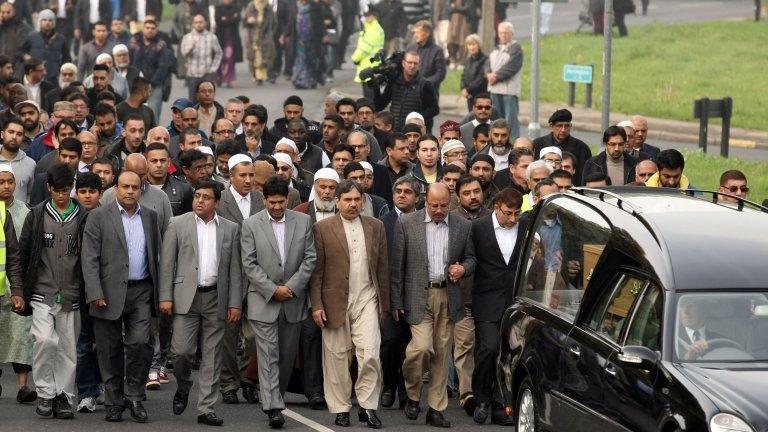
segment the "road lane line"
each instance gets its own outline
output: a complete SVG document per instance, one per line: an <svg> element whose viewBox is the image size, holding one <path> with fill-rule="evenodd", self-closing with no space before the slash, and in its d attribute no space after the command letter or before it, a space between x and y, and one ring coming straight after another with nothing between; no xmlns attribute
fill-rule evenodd
<svg viewBox="0 0 768 432"><path fill-rule="evenodd" d="M335 432L334 430L320 424L291 410L289 409L284 409L283 412L286 416L295 420L319 432Z"/></svg>

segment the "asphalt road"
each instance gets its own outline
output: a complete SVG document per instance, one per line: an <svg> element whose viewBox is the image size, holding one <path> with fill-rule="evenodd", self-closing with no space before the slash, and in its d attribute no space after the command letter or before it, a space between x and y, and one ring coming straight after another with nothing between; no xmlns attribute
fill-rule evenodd
<svg viewBox="0 0 768 432"><path fill-rule="evenodd" d="M104 421L105 408L99 405L96 412L87 414L76 413L74 420L61 420L41 417L35 414L35 403L22 405L15 402L16 387L15 378L9 365L2 365L3 375L0 379L3 389L0 405L0 432L22 432L47 430L59 432L108 431L182 431L223 430L197 424L195 404L197 387L193 387L187 410L180 416L172 415L172 398L176 388L174 379L157 391L148 391L145 404L150 420L147 424L137 425L130 418L127 410L122 423L108 423ZM304 396L289 393L286 397L287 410L283 412L287 420L283 430L328 432L333 431L360 431L369 429L357 422L357 406L351 412L352 427L343 428L333 425L334 416L326 411L308 410ZM261 405L244 404L240 395L241 405L223 405L220 400L215 409L217 414L224 419L224 428L228 431L240 431L269 430L266 416L261 410ZM385 429L401 432L425 431L425 402L422 402L422 413L417 421L406 420L402 411L395 409L380 409L378 413ZM450 398L446 417L452 424L452 430L461 431L473 429L491 432L510 431L514 429L489 424L478 426L458 406L458 398Z"/></svg>

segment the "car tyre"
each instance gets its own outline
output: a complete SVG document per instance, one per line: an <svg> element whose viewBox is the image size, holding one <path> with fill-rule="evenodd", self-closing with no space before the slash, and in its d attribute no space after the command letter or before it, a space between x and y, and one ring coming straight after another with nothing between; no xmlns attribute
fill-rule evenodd
<svg viewBox="0 0 768 432"><path fill-rule="evenodd" d="M516 432L539 432L538 421L538 412L530 379L526 378L520 387L518 394L515 415Z"/></svg>

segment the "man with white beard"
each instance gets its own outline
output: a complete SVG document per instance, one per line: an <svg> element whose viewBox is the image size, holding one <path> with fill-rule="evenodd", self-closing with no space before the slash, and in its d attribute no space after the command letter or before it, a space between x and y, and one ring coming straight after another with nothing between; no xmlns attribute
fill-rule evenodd
<svg viewBox="0 0 768 432"><path fill-rule="evenodd" d="M143 73L138 69L130 64L129 50L125 44L117 44L112 50L112 55L114 59L114 73L120 75L126 80L127 88L130 89L135 78L141 76L143 77Z"/></svg>
<svg viewBox="0 0 768 432"><path fill-rule="evenodd" d="M339 182L340 178L337 172L331 168L321 168L315 173L314 178L313 189L309 201L301 204L293 210L310 215L313 223L335 215L336 211L335 198L335 192Z"/></svg>
<svg viewBox="0 0 768 432"><path fill-rule="evenodd" d="M116 94L124 99L128 97L129 89L127 81L114 67L114 62L111 55L106 53L102 53L97 56L95 64L106 64L109 68L109 83ZM83 81L84 85L88 88L93 87L93 75L89 74Z"/></svg>

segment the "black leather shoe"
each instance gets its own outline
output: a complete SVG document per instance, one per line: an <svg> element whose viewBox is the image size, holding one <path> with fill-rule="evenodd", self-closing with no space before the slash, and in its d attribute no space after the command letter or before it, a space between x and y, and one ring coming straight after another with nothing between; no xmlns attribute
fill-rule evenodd
<svg viewBox="0 0 768 432"><path fill-rule="evenodd" d="M451 426L450 422L445 419L440 411L437 411L429 407L426 417L426 424L431 426L443 428L448 428Z"/></svg>
<svg viewBox="0 0 768 432"><path fill-rule="evenodd" d="M25 386L18 390L16 401L19 403L27 403L34 402L37 398L37 393L33 390L26 386Z"/></svg>
<svg viewBox="0 0 768 432"><path fill-rule="evenodd" d="M66 395L62 393L56 397L53 401L53 417L60 419L74 419L74 411Z"/></svg>
<svg viewBox="0 0 768 432"><path fill-rule="evenodd" d="M464 401L463 408L468 416L473 416L477 405L476 400L473 395L469 395Z"/></svg>
<svg viewBox="0 0 768 432"><path fill-rule="evenodd" d="M199 424L203 424L211 426L223 426L224 420L216 415L214 412L207 412L209 413L202 414L198 416L197 421Z"/></svg>
<svg viewBox="0 0 768 432"><path fill-rule="evenodd" d="M128 407L130 411L131 416L135 422L144 423L148 422L148 416L146 410L143 405L141 401L130 401Z"/></svg>
<svg viewBox="0 0 768 432"><path fill-rule="evenodd" d="M315 393L309 397L308 402L308 407L313 410L323 410L327 408L327 404L323 395L319 393Z"/></svg>
<svg viewBox="0 0 768 432"><path fill-rule="evenodd" d="M514 420L512 416L507 415L503 407L493 407L491 415L491 423L496 425L505 426L512 426L515 424Z"/></svg>
<svg viewBox="0 0 768 432"><path fill-rule="evenodd" d="M338 413L336 416L334 423L335 425L343 427L349 427L350 425L350 419L348 411L347 413Z"/></svg>
<svg viewBox="0 0 768 432"><path fill-rule="evenodd" d="M395 397L395 393L394 389L386 388L382 391L380 401L381 407L390 408L394 403Z"/></svg>
<svg viewBox="0 0 768 432"><path fill-rule="evenodd" d="M222 396L223 402L223 403L228 404L239 404L239 400L237 394L237 390L230 390L223 392Z"/></svg>
<svg viewBox="0 0 768 432"><path fill-rule="evenodd" d="M285 421L284 417L279 409L273 409L268 413L269 419L269 426L273 429L280 429L284 425Z"/></svg>
<svg viewBox="0 0 768 432"><path fill-rule="evenodd" d="M490 405L486 402L481 402L475 409L473 415L473 421L478 424L484 424L486 421L490 411Z"/></svg>
<svg viewBox="0 0 768 432"><path fill-rule="evenodd" d="M242 382L242 393L245 400L250 404L255 404L259 403L259 391L255 385L247 382Z"/></svg>
<svg viewBox="0 0 768 432"><path fill-rule="evenodd" d="M105 416L105 420L109 422L122 422L122 415L124 408L121 406L108 406L106 408L107 412Z"/></svg>
<svg viewBox="0 0 768 432"><path fill-rule="evenodd" d="M366 409L360 408L358 412L358 417L360 422L365 423L369 428L378 429L382 429L382 424L380 420L377 416L376 411L371 409Z"/></svg>
<svg viewBox="0 0 768 432"><path fill-rule="evenodd" d="M182 393L177 390L174 395L172 405L174 415L181 415L185 410L187 406L188 402L188 398L189 394Z"/></svg>
<svg viewBox="0 0 768 432"><path fill-rule="evenodd" d="M404 410L405 415L407 419L411 420L415 420L418 418L420 411L419 402L412 400L408 398L405 403Z"/></svg>

